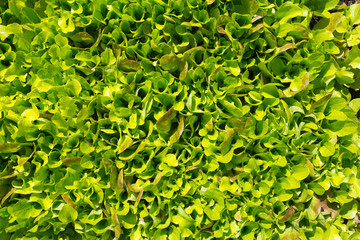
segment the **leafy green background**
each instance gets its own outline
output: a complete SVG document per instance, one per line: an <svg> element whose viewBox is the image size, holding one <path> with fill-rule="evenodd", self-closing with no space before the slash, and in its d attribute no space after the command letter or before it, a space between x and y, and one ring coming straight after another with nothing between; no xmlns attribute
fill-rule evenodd
<svg viewBox="0 0 360 240"><path fill-rule="evenodd" d="M359 121L355 116L360 107L360 99L352 99L349 89L360 89L360 3L349 7L337 0L206 0L25 0L0 0L0 239L5 239L189 239L359 239L360 172L359 163ZM312 17L320 18L316 24Z"/></svg>

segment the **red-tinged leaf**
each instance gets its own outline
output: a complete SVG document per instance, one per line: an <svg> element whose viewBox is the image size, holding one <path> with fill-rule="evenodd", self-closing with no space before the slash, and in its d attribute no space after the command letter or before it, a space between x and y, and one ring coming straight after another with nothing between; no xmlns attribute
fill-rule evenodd
<svg viewBox="0 0 360 240"><path fill-rule="evenodd" d="M83 157L67 157L69 158L64 158L62 161L64 165L69 166L76 165L74 164L79 164L82 158Z"/></svg>
<svg viewBox="0 0 360 240"><path fill-rule="evenodd" d="M176 112L172 106L164 115L157 120L156 125L156 126L159 131L168 132L170 130L171 126L171 120L176 116Z"/></svg>
<svg viewBox="0 0 360 240"><path fill-rule="evenodd" d="M139 204L141 199L144 192L144 190L141 190L138 194L136 201L135 206L139 206L137 205Z"/></svg>
<svg viewBox="0 0 360 240"><path fill-rule="evenodd" d="M227 35L226 31L223 29L225 28L223 28L219 26L218 28L217 26L217 30L220 34L224 34Z"/></svg>
<svg viewBox="0 0 360 240"><path fill-rule="evenodd" d="M278 221L281 222L285 222L292 216L294 212L294 208L291 206L290 206L287 211L285 215Z"/></svg>
<svg viewBox="0 0 360 240"><path fill-rule="evenodd" d="M164 15L164 18L174 23L176 23L176 21L172 18L168 16Z"/></svg>
<svg viewBox="0 0 360 240"><path fill-rule="evenodd" d="M283 46L279 48L278 47L278 52L283 52L288 50L289 49L293 49L298 47L294 44L292 43L288 43Z"/></svg>
<svg viewBox="0 0 360 240"><path fill-rule="evenodd" d="M206 224L199 228L202 230L207 229L213 226L214 224L214 222L209 222L211 223Z"/></svg>
<svg viewBox="0 0 360 240"><path fill-rule="evenodd" d="M259 15L255 15L252 19L252 23L253 23L260 19L264 17L265 16Z"/></svg>
<svg viewBox="0 0 360 240"><path fill-rule="evenodd" d="M216 179L219 184L221 184L221 177L217 176L216 175Z"/></svg>
<svg viewBox="0 0 360 240"><path fill-rule="evenodd" d="M112 218L114 222L115 226L114 231L116 240L117 239L119 239L121 235L121 228L120 223L116 212L115 210L112 216Z"/></svg>
<svg viewBox="0 0 360 240"><path fill-rule="evenodd" d="M16 188L12 188L2 199L0 205L3 205L6 200L16 191Z"/></svg>
<svg viewBox="0 0 360 240"><path fill-rule="evenodd" d="M354 219L355 223L360 224L359 213L356 214Z"/></svg>
<svg viewBox="0 0 360 240"><path fill-rule="evenodd" d="M231 182L235 182L239 177L239 175L234 176L232 171L230 171L229 176L230 183Z"/></svg>
<svg viewBox="0 0 360 240"><path fill-rule="evenodd" d="M34 144L34 149L32 153L29 157L21 158L18 160L18 165L22 165L26 163L28 160L32 158L35 153L36 149L36 147Z"/></svg>
<svg viewBox="0 0 360 240"><path fill-rule="evenodd" d="M165 70L171 72L176 72L174 71L178 70L181 65L181 61L177 56L171 55L165 55L161 57L159 61L160 62L160 66Z"/></svg>
<svg viewBox="0 0 360 240"><path fill-rule="evenodd" d="M315 215L319 215L321 211L322 205L320 200L316 198L315 197L314 212L317 214Z"/></svg>
<svg viewBox="0 0 360 240"><path fill-rule="evenodd" d="M251 29L251 33L253 33L263 28L264 26L264 24L259 24L257 25Z"/></svg>
<svg viewBox="0 0 360 240"><path fill-rule="evenodd" d="M120 70L128 72L135 72L140 69L141 69L141 64L138 62L133 60L127 59L122 59L118 61L117 65Z"/></svg>
<svg viewBox="0 0 360 240"><path fill-rule="evenodd" d="M121 169L118 175L117 184L118 189L124 189L124 180L123 169Z"/></svg>
<svg viewBox="0 0 360 240"><path fill-rule="evenodd" d="M65 194L61 194L62 199L68 204L69 204L69 206L76 210L77 210L77 206L76 205L69 196Z"/></svg>
<svg viewBox="0 0 360 240"><path fill-rule="evenodd" d="M330 213L332 218L335 219L336 217L339 213L339 211L331 208L328 206L328 202L329 201L325 200L320 202L321 206L325 213L325 214L329 214Z"/></svg>
<svg viewBox="0 0 360 240"><path fill-rule="evenodd" d="M186 51L185 51L183 55L186 56L188 56L192 54L193 52L198 51L205 51L205 48L201 46L197 46L199 47L194 47Z"/></svg>
<svg viewBox="0 0 360 240"><path fill-rule="evenodd" d="M103 165L105 168L112 165L114 163L112 161L108 159L106 161L103 157L102 160L101 159Z"/></svg>
<svg viewBox="0 0 360 240"><path fill-rule="evenodd" d="M108 213L107 209L102 209L104 208L101 209L104 214L108 219L110 216L109 211Z"/></svg>
<svg viewBox="0 0 360 240"><path fill-rule="evenodd" d="M179 80L184 80L187 75L188 71L188 63L186 60L184 63L183 69L180 74L179 78L181 79Z"/></svg>
<svg viewBox="0 0 360 240"><path fill-rule="evenodd" d="M190 166L184 171L186 172L194 170L199 168L202 166Z"/></svg>
<svg viewBox="0 0 360 240"><path fill-rule="evenodd" d="M0 146L0 153L14 153L20 150L21 146L21 144L19 143L1 143Z"/></svg>
<svg viewBox="0 0 360 240"><path fill-rule="evenodd" d="M51 120L51 119L53 115L52 114L39 112L39 118L44 118L50 120Z"/></svg>
<svg viewBox="0 0 360 240"><path fill-rule="evenodd" d="M163 175L162 171L161 173L160 171L156 176L153 182L153 184L156 184L154 185L158 184L161 179Z"/></svg>
<svg viewBox="0 0 360 240"><path fill-rule="evenodd" d="M174 144L175 143L179 140L184 130L184 117L181 117L179 122L178 127L176 131L170 138L170 144Z"/></svg>
<svg viewBox="0 0 360 240"><path fill-rule="evenodd" d="M138 146L136 150L133 152L129 152L131 153L123 152L126 154L120 154L122 155L118 156L119 160L128 161L132 160L139 152L143 150L146 145L146 143L145 142L141 142Z"/></svg>
<svg viewBox="0 0 360 240"><path fill-rule="evenodd" d="M14 177L18 175L20 173L13 173L13 174L2 176L1 175L0 179L6 179Z"/></svg>

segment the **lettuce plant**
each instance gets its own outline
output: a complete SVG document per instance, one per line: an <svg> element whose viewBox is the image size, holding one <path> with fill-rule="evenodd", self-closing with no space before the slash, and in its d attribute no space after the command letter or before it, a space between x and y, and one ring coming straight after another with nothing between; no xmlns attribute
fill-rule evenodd
<svg viewBox="0 0 360 240"><path fill-rule="evenodd" d="M352 99L350 92L360 90L360 3L348 6L338 0L80 0L73 1L41 0L0 0L0 239L7 239L217 239L359 239L360 176L359 159L359 122L356 115L360 108L360 98Z"/></svg>

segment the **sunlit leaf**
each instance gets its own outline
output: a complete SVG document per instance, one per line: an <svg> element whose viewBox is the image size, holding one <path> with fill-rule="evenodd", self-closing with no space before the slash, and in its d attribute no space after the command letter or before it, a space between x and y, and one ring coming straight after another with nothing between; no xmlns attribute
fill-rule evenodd
<svg viewBox="0 0 360 240"><path fill-rule="evenodd" d="M66 205L63 206L59 213L59 220L62 222L67 223L72 222L76 220L78 215L78 212L70 206L66 204Z"/></svg>

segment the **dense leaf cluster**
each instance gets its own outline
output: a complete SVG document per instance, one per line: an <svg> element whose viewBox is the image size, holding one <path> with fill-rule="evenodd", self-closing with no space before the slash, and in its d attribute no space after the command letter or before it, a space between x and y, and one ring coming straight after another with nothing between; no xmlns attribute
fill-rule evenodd
<svg viewBox="0 0 360 240"><path fill-rule="evenodd" d="M360 89L360 3L348 7L337 0L126 0L0 0L0 239L171 239L359 239L360 176L359 153L359 121L355 116L360 107L359 99L352 100L348 89ZM315 15L319 20L316 25L312 20Z"/></svg>

